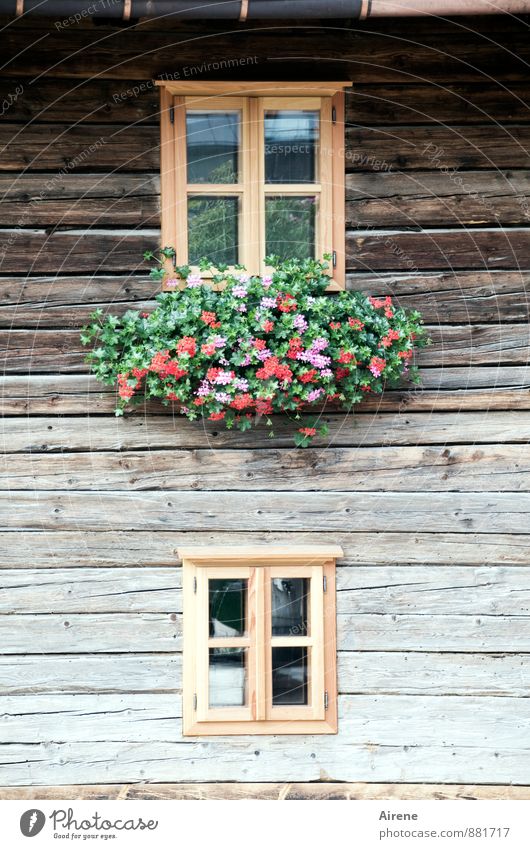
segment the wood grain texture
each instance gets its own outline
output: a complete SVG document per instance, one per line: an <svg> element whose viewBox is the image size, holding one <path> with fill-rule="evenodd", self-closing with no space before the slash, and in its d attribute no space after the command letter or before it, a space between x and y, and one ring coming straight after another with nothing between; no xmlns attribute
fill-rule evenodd
<svg viewBox="0 0 530 849"><path fill-rule="evenodd" d="M525 654L491 654L447 652L362 652L340 651L337 656L340 692L345 694L386 695L428 695L529 697L530 691L529 655ZM0 657L0 684L3 695L64 694L125 693L181 693L181 653L132 653L91 655L83 654L61 655L5 655Z"/></svg>
<svg viewBox="0 0 530 849"><path fill-rule="evenodd" d="M485 653L530 653L530 616L511 616L480 614L469 615L465 614L377 614L338 615L338 651L373 651ZM0 615L0 634L4 655L35 654L37 646L40 654L93 654L153 652L174 653L182 650L182 617L178 614L147 613L53 614L14 615Z"/></svg>
<svg viewBox="0 0 530 849"><path fill-rule="evenodd" d="M422 368L421 384L411 389L404 386L402 390L387 390L383 395L364 399L357 409L358 413L375 412L452 412L481 411L486 412L530 409L530 370L527 366L479 367L451 367L444 368ZM4 415L44 416L62 415L113 414L116 406L116 394L114 389L99 383L89 375L69 374L37 375L0 375L1 408ZM172 411L154 401L139 409L156 416L172 415Z"/></svg>
<svg viewBox="0 0 530 849"><path fill-rule="evenodd" d="M86 419L79 417L36 417L19 420L15 417L4 418L1 427L6 452L89 451L119 451L152 449L201 448L206 451L218 448L293 448L291 423L279 416L273 418L274 440L269 437L270 428L260 425L254 430L245 433L216 429L213 423L198 424L181 417L152 415L146 416L139 413L124 418L96 417ZM442 413L432 416L428 413L409 413L405 410L396 414L370 412L356 415L324 414L320 420L329 426L329 435L315 439L314 448L347 446L440 444L444 445L469 444L470 434L475 445L486 443L527 443L530 431L530 414L526 411L498 412L485 410L474 413Z"/></svg>
<svg viewBox="0 0 530 849"><path fill-rule="evenodd" d="M530 238L528 229L519 227L507 228L441 230L435 229L412 232L377 229L346 233L346 269L367 272L374 270L429 270L434 269L453 270L458 268L484 270L491 268L511 269L519 267L526 268L530 265Z"/></svg>
<svg viewBox="0 0 530 849"><path fill-rule="evenodd" d="M5 455L0 458L0 491L46 490L135 491L163 490L220 491L401 491L483 491L530 492L530 445L474 445L427 447L359 447L355 449L328 448L324 450L312 449L303 452L277 448L244 451L227 449L212 462L212 451L207 449L128 452L97 452L61 453L60 457L50 453Z"/></svg>
<svg viewBox="0 0 530 849"><path fill-rule="evenodd" d="M530 354L530 332L528 324L507 324L491 325L476 324L472 325L426 325L426 331L433 344L416 352L415 363L420 366L505 365L528 365ZM0 330L0 368L7 374L21 372L41 373L61 371L87 373L89 368L85 361L89 349L82 345L79 330L34 330ZM125 246L118 247L114 258L114 248L110 248L109 262L117 262Z"/></svg>
<svg viewBox="0 0 530 849"><path fill-rule="evenodd" d="M66 124L44 123L23 125L4 121L0 127L0 143L2 151L0 170L5 172L32 171L48 171L52 172L43 179L41 189L44 193L53 189L62 178L62 173L124 170L129 171L159 171L159 138L156 126L109 124Z"/></svg>
<svg viewBox="0 0 530 849"><path fill-rule="evenodd" d="M162 27L143 22L125 30L118 27L68 28L68 44L62 32L32 20L19 27L9 26L4 37L6 74L23 78L45 71L47 77L82 78L96 76L111 79L150 79L171 70L184 76L186 69L201 67L203 53L211 63L243 58L249 67L225 67L224 74L237 72L242 77L257 76L263 79L281 79L286 70L278 69L279 59L295 61L297 74L303 79L307 66L314 68L314 56L318 56L319 66L326 62L326 70L332 77L350 78L359 83L389 82L422 83L432 80L438 83L470 81L483 84L491 79L498 80L500 68L503 80L520 82L530 55L523 21L516 21L493 30L479 18L471 18L467 27L456 21L429 29L421 20L411 34L410 23L372 19L349 30L320 21L318 32L296 20L232 23L229 32L218 22L182 22ZM452 46L450 51L439 48L442 37ZM29 55L19 53L28 44L33 45ZM47 36L43 45L38 43L45 32Z"/></svg>
<svg viewBox="0 0 530 849"><path fill-rule="evenodd" d="M0 173L0 191L3 199L0 211L0 227L10 227L14 221L22 220L26 227L58 227L85 226L94 228L111 226L137 228L139 227L159 227L159 199L160 189L158 176L149 173L145 174L128 173L124 174L105 173L91 174L77 174L69 172L65 174L60 174L53 178L49 189L43 191L43 177L42 173L12 174Z"/></svg>
<svg viewBox="0 0 530 849"><path fill-rule="evenodd" d="M261 784L217 782L213 784L204 783L194 784L181 783L177 784L143 784L77 785L33 788L29 787L0 787L0 800L101 800L105 799L134 800L245 800L252 799L278 801L301 800L464 800L530 800L530 787L502 785L409 784L401 783L389 784L334 782L294 783L285 784L269 783Z"/></svg>
<svg viewBox="0 0 530 849"><path fill-rule="evenodd" d="M530 616L530 570L525 567L504 567L412 566L343 566L337 569L337 608L340 615L380 614L440 614ZM67 613L182 613L182 577L177 567L160 569L144 567L137 568L98 569L92 568L4 570L0 572L0 614Z"/></svg>
<svg viewBox="0 0 530 849"><path fill-rule="evenodd" d="M424 321L431 324L485 322L528 322L530 310L528 294L530 276L528 272L509 272L492 270L472 272L391 273L349 274L346 288L380 296L390 294L402 307L421 310ZM0 278L0 327L9 328L49 327L76 328L86 323L93 310L98 307L104 312L121 313L127 309L150 310L155 306L153 299L160 289L158 282L142 276L132 274L128 276L107 276L7 277ZM85 209L85 200L70 207L75 214ZM131 207L136 211L138 207L134 198ZM112 216L114 207L113 202L108 205Z"/></svg>
<svg viewBox="0 0 530 849"><path fill-rule="evenodd" d="M385 172L366 174L349 174L347 180L346 224L349 229L360 229L364 226L385 227L419 227L498 225L527 225L530 215L527 197L530 192L530 175L528 171L502 172L483 170L453 174L438 171L426 172Z"/></svg>
<svg viewBox="0 0 530 849"><path fill-rule="evenodd" d="M346 170L353 172L376 172L451 169L528 169L530 165L529 147L530 137L530 127L526 124L511 125L506 127L496 125L490 126L457 125L399 126L391 124L383 127L362 126L352 127L346 131Z"/></svg>
<svg viewBox="0 0 530 849"><path fill-rule="evenodd" d="M318 742L309 736L302 743L280 737L244 738L219 738L208 742L210 757L201 759L202 780L288 781L294 773L302 780L376 780L384 773L387 781L483 781L487 774L493 782L528 784L528 770L524 746L514 753L513 734L524 740L530 718L524 700L497 698L358 696L340 698L340 726L349 743L340 735L323 736ZM14 696L8 701L15 712L11 718L9 736L22 724L31 743L18 741L2 746L2 778L9 776L12 785L57 784L53 777L61 774L63 781L74 782L82 769L86 780L93 781L96 774L104 775L107 781L146 781L156 776L158 781L186 780L185 775L204 751L204 742L181 742L176 731L180 722L174 696L147 697L144 693L139 697L103 696L86 704L86 697L77 696L67 716L67 699L54 706L63 713L60 724L47 720L44 702L39 717L43 730L49 725L53 742L40 743L39 732L32 732L33 722L21 723ZM97 726L106 740L95 764L93 741ZM76 742L59 742L57 738L74 736ZM44 697L53 709L52 697ZM127 729L127 742L120 741ZM421 714L415 715L421 699ZM150 725L151 737L145 740Z"/></svg>
<svg viewBox="0 0 530 849"><path fill-rule="evenodd" d="M220 529L247 532L288 529L298 532L406 531L476 533L516 533L527 529L530 510L530 493L433 493L427 501L422 493L364 493L361 500L356 493L293 492L287 500L282 493L255 492L250 500L248 494L237 492L225 493L223 497L207 492L182 492L173 490L162 493L94 492L24 492L17 496L17 510L13 511L9 493L0 492L0 529L5 530L68 530L95 531L105 528L109 530L213 530Z"/></svg>
<svg viewBox="0 0 530 849"><path fill-rule="evenodd" d="M461 272L402 273L350 274L347 281L347 289L360 290L367 294L380 296L390 294L403 308L420 309L425 321L435 323L456 323L528 321L530 305L528 293L530 285L530 275L523 271L493 271Z"/></svg>
<svg viewBox="0 0 530 849"><path fill-rule="evenodd" d="M125 532L100 529L88 534L82 531L0 531L0 569L45 568L94 568L152 566L159 568L165 566L174 568L181 564L178 546L222 544L241 545L251 541L255 545L304 543L313 544L321 543L340 544L345 552L343 561L344 565L396 565L417 564L473 566L479 565L527 565L530 561L530 536L523 533L507 534L476 534L404 532L328 532L323 533L278 531L253 532L251 536L244 532L211 531L183 532L160 531L155 534L143 531Z"/></svg>

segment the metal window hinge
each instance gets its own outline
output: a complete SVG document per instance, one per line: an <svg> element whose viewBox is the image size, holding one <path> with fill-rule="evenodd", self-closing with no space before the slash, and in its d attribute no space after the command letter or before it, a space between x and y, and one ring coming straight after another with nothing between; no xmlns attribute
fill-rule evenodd
<svg viewBox="0 0 530 849"><path fill-rule="evenodd" d="M336 268L337 264L337 254L335 250L333 250L332 255L332 262L333 268Z"/></svg>
<svg viewBox="0 0 530 849"><path fill-rule="evenodd" d="M197 591L197 578L198 577L194 576L193 581L193 591L195 595Z"/></svg>
<svg viewBox="0 0 530 849"><path fill-rule="evenodd" d="M175 111L173 106L171 106L170 108L169 106L169 111L170 123L173 124L174 124Z"/></svg>
<svg viewBox="0 0 530 849"><path fill-rule="evenodd" d="M197 694L195 693L193 697L193 708L195 712L197 709Z"/></svg>
<svg viewBox="0 0 530 849"><path fill-rule="evenodd" d="M329 707L329 698L327 689L324 693L324 707L325 711L327 711Z"/></svg>
<svg viewBox="0 0 530 849"><path fill-rule="evenodd" d="M336 107L333 106L332 109L332 123L335 124L336 122Z"/></svg>
<svg viewBox="0 0 530 849"><path fill-rule="evenodd" d="M327 591L327 578L325 574L323 577L323 592L326 593Z"/></svg>

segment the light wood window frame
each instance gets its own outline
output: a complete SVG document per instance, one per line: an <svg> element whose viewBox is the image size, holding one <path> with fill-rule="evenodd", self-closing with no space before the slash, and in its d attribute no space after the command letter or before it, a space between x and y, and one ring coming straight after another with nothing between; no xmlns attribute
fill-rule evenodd
<svg viewBox="0 0 530 849"><path fill-rule="evenodd" d="M265 196L270 195L319 196L316 256L322 260L324 253L332 256L329 290L339 290L345 288L345 168L344 145L344 88L350 86L351 82L333 83L266 83L175 81L155 81L160 88L161 153L161 246L171 246L176 250L175 265L188 264L188 195L233 196L240 198L239 247L239 261L252 274L264 274L267 270L264 262L265 246ZM317 183L281 184L265 184L264 165L264 112L268 109L310 109L320 111L319 174ZM186 109L240 109L242 117L241 134L241 175L238 184L187 184ZM172 263L168 261L166 278L174 276Z"/></svg>
<svg viewBox="0 0 530 849"><path fill-rule="evenodd" d="M335 562L343 553L339 546L284 547L212 547L183 548L179 552L183 562L184 634L183 699L183 736L200 736L256 734L333 734L337 732L336 613ZM247 648L247 705L240 707L209 707L209 648ZM208 581L212 578L240 578L247 581L247 630L244 636L210 637ZM310 626L308 635L271 636L272 611L271 582L275 577L288 578L304 577L310 579L309 612ZM306 647L310 650L309 697L307 705L272 705L272 648L276 647Z"/></svg>

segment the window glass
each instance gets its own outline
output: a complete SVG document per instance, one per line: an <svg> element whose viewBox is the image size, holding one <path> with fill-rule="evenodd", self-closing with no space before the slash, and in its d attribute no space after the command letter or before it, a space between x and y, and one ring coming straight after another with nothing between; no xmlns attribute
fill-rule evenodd
<svg viewBox="0 0 530 849"><path fill-rule="evenodd" d="M209 634L211 638L244 636L246 632L246 615L248 583L247 579L209 579Z"/></svg>
<svg viewBox="0 0 530 849"><path fill-rule="evenodd" d="M318 181L317 160L319 141L319 112L300 110L277 110L265 112L264 122L265 144L265 183L309 183Z"/></svg>
<svg viewBox="0 0 530 849"><path fill-rule="evenodd" d="M238 197L194 195L189 195L188 200L188 263L196 265L202 258L207 257L217 264L221 263L233 265L239 262L239 201Z"/></svg>
<svg viewBox="0 0 530 849"><path fill-rule="evenodd" d="M316 247L315 227L317 214L317 198L313 196L299 196L286 195L282 196L265 196L266 256L273 254L279 256L281 260L295 258L302 259L315 257Z"/></svg>
<svg viewBox="0 0 530 849"><path fill-rule="evenodd" d="M273 578L271 583L272 615L272 636L305 636L309 635L308 607L310 578Z"/></svg>
<svg viewBox="0 0 530 849"><path fill-rule="evenodd" d="M244 706L247 702L247 650L238 648L210 648L209 653L209 708Z"/></svg>
<svg viewBox="0 0 530 849"><path fill-rule="evenodd" d="M308 649L304 647L273 647L272 652L272 683L273 705L308 705Z"/></svg>
<svg viewBox="0 0 530 849"><path fill-rule="evenodd" d="M203 111L188 110L186 114L187 164L187 183L211 183L216 184L239 182L240 118L239 112Z"/></svg>

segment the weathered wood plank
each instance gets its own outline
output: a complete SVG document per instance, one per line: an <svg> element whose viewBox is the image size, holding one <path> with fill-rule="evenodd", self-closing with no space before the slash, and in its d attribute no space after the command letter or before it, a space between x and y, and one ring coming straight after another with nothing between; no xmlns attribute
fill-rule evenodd
<svg viewBox="0 0 530 849"><path fill-rule="evenodd" d="M415 361L418 366L511 364L516 365L528 365L530 354L530 327L526 324L471 325L426 325L426 331L432 342L431 346L416 353ZM89 348L82 346L79 330L42 330L38 328L30 330L0 330L0 367L4 373L28 371L35 373L65 371L87 373L88 367L85 361ZM120 255L123 247L116 252Z"/></svg>
<svg viewBox="0 0 530 849"><path fill-rule="evenodd" d="M485 653L530 653L530 616L442 614L395 614L338 615L338 651L375 651ZM182 650L182 618L179 614L135 613L110 613L88 614L67 613L63 614L0 615L0 635L3 654L61 654L165 652L174 653Z"/></svg>
<svg viewBox="0 0 530 849"><path fill-rule="evenodd" d="M158 91L151 80L121 79L119 83L89 74L86 79L52 79L47 76L40 77L37 86L22 78L18 80L8 77L0 77L0 101L9 100L9 95L22 88L22 93L11 103L8 113L10 122L44 122L61 124L68 122L127 124L140 122L158 124L160 107Z"/></svg>
<svg viewBox="0 0 530 849"><path fill-rule="evenodd" d="M69 693L170 692L179 693L181 684L181 654L144 654L140 652L132 654L86 655L50 655L0 656L0 684L3 694L31 695L39 692L60 694Z"/></svg>
<svg viewBox="0 0 530 849"><path fill-rule="evenodd" d="M113 170L136 171L159 171L159 131L157 127L143 125L83 124L73 125L48 123L23 125L4 122L0 126L1 171L10 172L24 170L34 170L55 172L43 179L41 189L44 193L54 188L64 173L99 170L106 172Z"/></svg>
<svg viewBox="0 0 530 849"><path fill-rule="evenodd" d="M177 450L107 453L61 453L60 459L53 454L21 454L0 456L0 491L42 490L139 491L157 490L334 491L489 491L530 491L530 445L496 446L463 445L447 447L375 447L312 449L301 452L288 449L226 450L212 462L212 449Z"/></svg>
<svg viewBox="0 0 530 849"><path fill-rule="evenodd" d="M182 616L175 613L167 614L148 613L76 614L57 614L47 613L28 616L12 614L0 616L0 634L3 654L52 654L128 652L135 654L139 652L174 652L182 650Z"/></svg>
<svg viewBox="0 0 530 849"><path fill-rule="evenodd" d="M454 227L497 224L526 225L530 216L530 173L526 171L508 172L468 171L464 173L424 172L416 173L392 171L368 174L348 174L346 182L346 226L351 229L361 229L365 227L397 227L442 226Z"/></svg>
<svg viewBox="0 0 530 849"><path fill-rule="evenodd" d="M406 232L390 230L364 230L349 231L346 235L347 269L351 271L404 270L410 272L421 270L488 269L511 269L530 266L530 240L527 229L514 227L509 229L427 230L420 232ZM9 248L2 262L2 274L26 272L35 273L114 271L136 271L146 269L141 257L144 250L158 248L159 230L143 230L132 233L126 230L115 232L93 228L48 232L29 228L16 230L4 229L0 231L0 238Z"/></svg>
<svg viewBox="0 0 530 849"><path fill-rule="evenodd" d="M502 781L528 784L529 774L524 745L530 716L524 700L499 698L403 697L343 697L340 702L339 726L345 734L324 736L301 747L299 739L286 741L283 737L218 738L209 742L209 758L203 758L204 742L182 741L174 696L158 696L151 706L143 693L139 707L130 699L108 696L87 702L84 696L73 697L78 704L67 717L65 699L56 708L65 712L60 721L50 720L50 742L42 744L37 726L31 743L13 742L2 747L2 778L14 784L55 783L52 775L61 775L63 781L75 782L83 772L86 779L103 781L166 780L233 780L317 780L325 777L334 780L376 780L384 775L388 781ZM7 725L24 727L24 737L30 736L32 723L30 716L22 722L14 715ZM101 740L105 739L104 751L94 752L93 739ZM105 706L115 705L118 714L105 713ZM16 696L6 701L16 710ZM45 730L46 715L38 716ZM74 738L64 745L57 740ZM79 732L90 740L79 740ZM121 743L125 730L129 736Z"/></svg>
<svg viewBox="0 0 530 849"><path fill-rule="evenodd" d="M65 569L37 570L29 568L21 570L3 570L0 574L0 613L60 613L135 612L167 613L182 612L182 582L180 569L146 567L121 569Z"/></svg>
<svg viewBox="0 0 530 849"><path fill-rule="evenodd" d="M183 545L248 544L249 540L255 544L292 544L294 536L287 531L256 533L229 533L225 531L182 532L177 535L171 532L123 532L100 529L90 533L82 531L51 531L35 532L13 531L0 532L0 568L67 568L78 567L98 568L139 566L171 567L180 566L178 547ZM528 565L530 561L530 537L525 534L463 534L414 532L349 533L341 532L304 533L303 542L340 544L344 551L343 564L394 565L419 564L472 566L490 564Z"/></svg>
<svg viewBox="0 0 530 849"><path fill-rule="evenodd" d="M474 800L530 800L530 787L502 785L440 784L388 784L336 782L291 783L287 784L267 783L261 784L217 782L213 784L204 783L190 784L183 783L143 784L76 785L32 788L28 787L0 787L0 800L101 800L105 799L166 800L244 800L253 799L277 801L294 800L431 800L457 799Z"/></svg>
<svg viewBox="0 0 530 849"><path fill-rule="evenodd" d="M528 655L459 654L455 653L426 653L414 652L340 652L338 658L339 690L344 693L383 694L439 695L512 696L527 697L530 693L530 667Z"/></svg>
<svg viewBox="0 0 530 849"><path fill-rule="evenodd" d="M337 753L337 746L347 746L349 741L363 744L428 746L434 744L500 750L507 749L518 741L524 751L530 722L530 705L527 700L503 697L487 697L373 696L339 696L339 721L342 734L325 737L317 749ZM0 696L0 712L3 717L3 743L78 742L180 742L182 738L180 698L174 694L35 694L31 696ZM270 739L273 750L277 748L274 738L260 738L266 751ZM295 748L296 744L283 738L276 742ZM249 745L253 737L242 740ZM410 738L415 725L415 736ZM390 714L394 721L387 722ZM476 723L479 710L480 722ZM494 739L487 736L494 733Z"/></svg>
<svg viewBox="0 0 530 849"><path fill-rule="evenodd" d="M6 229L0 230L0 241L9 248L2 259L2 273L43 272L57 273L74 271L91 272L95 270L144 272L148 264L142 259L143 251L148 249L157 250L159 242L159 231L150 229L131 232L129 230L113 231L88 228L80 230L54 231L50 232L26 229L10 230Z"/></svg>
<svg viewBox="0 0 530 849"><path fill-rule="evenodd" d="M510 26L503 25L498 15L498 30L491 29L491 23L483 18L470 19L465 29L458 22L450 22L444 31L451 50L440 50L440 24L429 30L421 20L412 28L410 20L390 28L388 21L371 19L365 24L357 22L355 28L349 31L320 21L318 31L297 21L231 22L229 33L217 22L181 22L176 27L173 22L162 31L160 25L142 24L124 30L110 27L85 28L69 27L67 45L62 31L44 27L47 36L42 47L38 43L44 29L35 18L18 30L11 19L4 36L5 75L24 78L45 71L47 77L98 77L118 79L151 79L170 70L184 77L201 71L197 53L207 55L209 62L218 61L233 74L238 68L238 59L249 65L238 70L245 79L259 72L262 78L281 79L286 72L279 61L281 57L314 66L308 57L316 56L320 65L325 59L333 78L353 79L359 83L391 82L422 83L431 80L441 83L471 81L484 84L494 80L523 80L529 55L524 21L513 21ZM23 52L29 43L33 50Z"/></svg>
<svg viewBox="0 0 530 849"><path fill-rule="evenodd" d="M405 274L407 273L353 274L348 276L347 289L360 290L371 295L391 295L405 308L420 310L425 321L434 323L455 322L469 323L476 322L528 321L530 308L529 290L530 286L530 275L522 271L514 272L493 270L486 272L442 272Z"/></svg>
<svg viewBox="0 0 530 849"><path fill-rule="evenodd" d="M508 127L461 125L451 127L435 124L419 127L411 126L401 127L391 124L384 127L358 126L346 130L346 167L348 171L363 172L375 172L448 169L493 169L530 168L530 128L526 125L512 125Z"/></svg>
<svg viewBox="0 0 530 849"><path fill-rule="evenodd" d="M53 176L50 189L44 188L49 178L41 173L33 173L18 175L0 173L0 194L2 201L0 208L0 227L10 227L14 221L23 221L25 227L70 227L74 226L105 227L112 225L119 227L159 227L159 177L151 174L74 174L69 172Z"/></svg>
<svg viewBox="0 0 530 849"><path fill-rule="evenodd" d="M530 107L528 99L528 86L521 82L508 86L491 80L482 84L471 84L431 85L412 81L407 85L398 82L383 85L356 85L347 98L346 120L351 123L373 125L383 124L408 125L432 123L437 124L497 123L505 126L510 123L522 123L530 119Z"/></svg>
<svg viewBox="0 0 530 849"><path fill-rule="evenodd" d="M347 280L347 288L381 296L389 293L405 308L420 309L424 320L429 323L506 322L528 321L530 310L528 291L530 287L530 274L526 272L491 271L487 272L461 272L350 274ZM81 327L95 308L100 307L106 312L121 312L129 308L141 310L152 309L154 305L153 298L159 291L159 284L148 277L131 276L55 277L0 278L0 327ZM71 209L84 210L84 202Z"/></svg>
<svg viewBox="0 0 530 849"><path fill-rule="evenodd" d="M442 695L527 697L530 693L530 678L528 654L481 654L418 652L338 652L339 690L343 694L388 695ZM107 693L180 692L181 672L181 654L132 654L0 656L0 681L3 695L31 695L39 693L72 694Z"/></svg>
<svg viewBox="0 0 530 849"><path fill-rule="evenodd" d="M460 411L530 410L530 368L514 366L498 368L485 366L475 367L422 368L421 384L412 388L404 386L402 390L388 390L381 396L364 399L357 409L361 413L372 411L387 412ZM116 391L111 387L104 386L88 375L71 374L45 375L0 375L1 410L4 415L71 415L113 413L116 406ZM172 411L155 401L139 409L154 415L172 415Z"/></svg>
<svg viewBox="0 0 530 849"><path fill-rule="evenodd" d="M2 425L3 447L4 452L91 451L121 451L142 449L211 448L292 448L292 424L281 416L273 419L274 439L269 438L269 427L259 426L254 430L244 433L215 428L213 423L198 424L181 417L131 415L124 418L98 417L88 420L83 417L34 417L22 423L17 417L3 419ZM530 417L527 411L512 411L508 413L483 411L475 413L440 413L435 416L424 413L379 414L369 413L352 416L341 414L325 414L320 421L328 423L329 433L325 438L315 439L315 445L320 447L361 446L379 445L466 444L472 434L474 443L527 443L530 430Z"/></svg>
<svg viewBox="0 0 530 849"><path fill-rule="evenodd" d="M526 324L484 325L480 324L456 326L450 325L426 325L427 333L433 345L418 352L415 359L418 366L504 364L527 365L530 357L530 327ZM29 330L0 330L0 367L4 373L28 371L35 373L65 371L86 373L89 369L85 361L89 349L82 345L79 330L42 330L38 328ZM121 255L124 246L118 246L117 256Z"/></svg>
<svg viewBox="0 0 530 849"><path fill-rule="evenodd" d="M124 274L109 276L93 273L89 275L40 276L16 277L0 277L0 307L21 307L25 305L46 309L56 306L75 305L82 308L88 305L102 303L114 304L124 301L143 301L153 299L160 291L160 283L145 275Z"/></svg>
<svg viewBox="0 0 530 849"><path fill-rule="evenodd" d="M96 531L104 527L115 530L214 530L257 531L290 529L298 532L339 531L406 531L476 533L516 533L529 530L530 493L431 493L428 499L421 493L363 493L360 499L357 493L291 493L287 500L283 493L255 492L250 500L248 493L225 492L220 497L216 493L168 491L164 493L88 492L22 492L17 497L17 508L14 512L10 493L0 493L0 529L41 530L46 529Z"/></svg>
<svg viewBox="0 0 530 849"><path fill-rule="evenodd" d="M351 566L341 565L337 572L337 608L339 615L378 614L444 614L530 616L530 570L526 567L474 567L445 566ZM115 569L88 568L4 570L0 571L0 614L16 614L76 613L83 614L124 612L169 613L182 613L181 575L179 568L123 567Z"/></svg>
<svg viewBox="0 0 530 849"><path fill-rule="evenodd" d="M428 615L418 614L352 614L338 617L338 646L342 651L395 651L412 652L421 651L482 653L487 652L527 652L530 644L530 616L510 617L487 615L454 615L445 613Z"/></svg>
<svg viewBox="0 0 530 849"><path fill-rule="evenodd" d="M342 567L337 570L337 609L341 615L375 614L432 614L503 615L530 616L530 571L525 567L486 567L472 568L419 566L415 567L356 567Z"/></svg>
<svg viewBox="0 0 530 849"><path fill-rule="evenodd" d="M483 270L491 268L511 269L530 266L530 235L527 228L514 227L505 229L493 228L489 229L425 230L414 232L389 231L377 229L348 232L346 238L346 265L349 270L368 271L381 269L414 271L436 269L453 270L458 268Z"/></svg>

